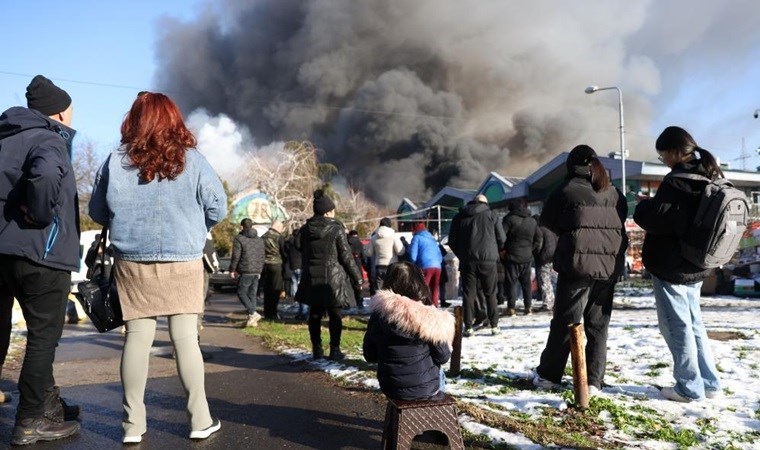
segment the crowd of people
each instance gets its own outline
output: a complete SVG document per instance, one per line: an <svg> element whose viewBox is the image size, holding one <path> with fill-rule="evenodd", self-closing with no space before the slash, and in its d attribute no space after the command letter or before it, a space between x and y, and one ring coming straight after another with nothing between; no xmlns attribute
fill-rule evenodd
<svg viewBox="0 0 760 450"><path fill-rule="evenodd" d="M450 357L455 324L445 299L459 297L458 286L449 284L452 275L459 274L464 310L463 336L472 336L476 328L488 327L493 335L500 333L498 304L507 301L506 315L516 315L518 293L522 293L524 315L532 312L531 267L535 272L544 309L552 311L549 335L532 380L538 388L559 388L569 354L568 324L584 322L589 385L592 393L603 388L607 353L606 343L615 285L623 270L627 239L624 225L628 207L592 148L581 144L568 153L566 180L546 199L541 215L533 217L524 202L513 203L503 219L490 209L487 198L480 194L457 212L450 225L447 246L422 221L414 225L411 243L398 234L384 217L365 245L336 218L336 203L320 189L313 193L313 216L287 234L283 222L274 222L260 238L251 219L243 219L233 243L229 271L237 280L237 294L247 314L246 326L256 326L259 320L279 320L279 301L289 296L299 303L298 317L307 319L313 359L325 358L321 333L322 318L328 317L329 343L327 358L340 362L345 356L341 348L342 310L349 306L365 307L362 293L363 271L368 273L370 318L362 350L367 361L375 362L382 391L391 398L416 399L439 395L445 385L442 368ZM123 389L123 443L140 443L147 429L145 392L150 355L158 317L167 316L179 377L186 391L190 439L205 439L222 428L206 400L203 362L198 330L208 291L209 274L218 268L208 230L227 216L227 200L221 180L201 153L176 104L165 94L140 91L121 125L121 145L110 153L98 171L88 207L90 218L108 229L114 265L96 264L97 251L89 256L94 270L113 272L126 329L120 371ZM72 98L62 89L40 74L27 87L27 107L11 107L0 116L0 282L0 370L8 348L14 297L20 304L28 329L26 351L18 384L20 397L11 444L18 445L63 438L79 432L80 407L64 402L53 376L54 352L62 333L72 272L79 269L79 214L76 181L72 163ZM699 309L700 284L708 272L680 257L679 240L697 212L699 197L709 180L724 176L713 157L682 128L669 127L657 138L657 153L674 174L697 174L698 178L667 176L656 196L640 200L633 217L647 232L643 250L644 263L653 275L659 326L673 357L675 385L661 391L667 399L686 402L720 395L720 384ZM263 289L263 316L258 313L258 287Z"/></svg>

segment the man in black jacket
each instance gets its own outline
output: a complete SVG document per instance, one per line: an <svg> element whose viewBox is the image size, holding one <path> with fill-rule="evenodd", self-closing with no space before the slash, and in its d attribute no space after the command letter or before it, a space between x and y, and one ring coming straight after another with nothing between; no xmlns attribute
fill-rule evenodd
<svg viewBox="0 0 760 450"><path fill-rule="evenodd" d="M289 295L291 299L295 299L298 287L302 274L302 256L300 246L300 227L295 227L289 238L285 242L285 251L287 258L287 263L291 278ZM299 311L295 317L298 321L307 319L309 307L304 303L299 302Z"/></svg>
<svg viewBox="0 0 760 450"><path fill-rule="evenodd" d="M470 336L473 332L472 328L475 312L475 305L477 293L477 285L479 281L486 299L487 312L492 334L498 334L498 318L496 294L497 266L499 259L499 249L503 246L505 238L503 229L500 222L490 209L485 195L478 195L475 199L462 208L452 221L449 234L448 243L455 255L459 258L464 302L464 336Z"/></svg>
<svg viewBox="0 0 760 450"><path fill-rule="evenodd" d="M76 180L71 161L71 144L75 131L70 128L73 108L70 96L45 77L37 75L27 88L28 108L12 107L0 115L0 209L4 212L0 217L0 277L21 306L28 329L26 352L19 382L20 399L11 443L15 445L31 444L41 440L55 440L75 434L80 428L78 421L79 407L62 405L53 375L55 350L62 333L66 306L71 285L71 271L79 271L79 224Z"/></svg>
<svg viewBox="0 0 760 450"><path fill-rule="evenodd" d="M351 230L348 234L348 242L351 249L352 255L356 264L360 274L362 273L362 262L363 246L359 237L357 230ZM355 297L356 304L359 309L364 309L362 294L360 290L357 290Z"/></svg>
<svg viewBox="0 0 760 450"><path fill-rule="evenodd" d="M531 314L532 291L531 286L531 262L533 258L533 253L541 247L542 237L536 221L531 215L523 201L510 204L508 215L504 217L502 225L506 236L506 242L504 248L505 284L508 306L507 314L511 316L515 314L516 301L517 297L516 289L518 282L522 290L524 305L524 315Z"/></svg>
<svg viewBox="0 0 760 450"><path fill-rule="evenodd" d="M253 227L252 219L246 218L241 221L242 230L234 239L229 271L233 277L238 277L238 288L237 292L239 299L246 309L248 314L247 327L256 326L258 321L261 317L256 311L258 285L264 265L265 258L264 243L262 239L258 237L257 232Z"/></svg>

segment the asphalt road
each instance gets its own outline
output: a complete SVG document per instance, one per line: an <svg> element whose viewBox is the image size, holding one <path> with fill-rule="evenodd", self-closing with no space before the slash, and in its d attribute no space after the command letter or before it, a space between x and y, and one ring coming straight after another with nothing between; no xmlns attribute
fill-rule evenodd
<svg viewBox="0 0 760 450"><path fill-rule="evenodd" d="M258 340L244 335L234 319L243 317L242 309L233 294L215 294L207 310L205 329L201 332L202 348L214 356L206 365L206 390L213 416L221 418L222 430L203 442L191 442L185 408L185 395L176 373L165 319L160 321L153 349L145 402L148 414L148 429L142 443L130 448L215 449L248 448L272 449L278 448L355 449L380 448L385 400L375 392L338 387L323 373L304 363L295 362L265 349ZM79 435L68 439L34 445L34 449L100 449L121 448L122 392L119 377L119 366L123 337L118 330L99 335L88 322L77 325L67 325L57 353L55 368L56 381L65 400L83 407L82 430ZM18 395L15 381L18 377L18 365L7 364L0 386L14 395L12 404L0 406L0 447L10 441Z"/></svg>

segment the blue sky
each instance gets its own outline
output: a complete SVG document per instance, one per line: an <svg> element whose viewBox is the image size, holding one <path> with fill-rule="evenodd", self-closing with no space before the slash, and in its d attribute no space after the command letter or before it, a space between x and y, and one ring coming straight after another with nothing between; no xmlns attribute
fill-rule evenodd
<svg viewBox="0 0 760 450"><path fill-rule="evenodd" d="M38 1L32 2L0 0L3 12L0 24L4 38L4 50L0 65L0 110L25 103L25 88L32 76L39 73L51 78L70 93L75 103L74 127L79 131L78 140L91 140L100 152L105 153L118 144L119 126L135 95L139 90L152 88L156 68L154 50L161 18L167 16L188 20L195 19L205 2L188 0L77 1L67 2ZM653 110L648 127L629 125L626 131L632 135L655 137L664 126L674 124L687 125L702 146L712 150L724 161L738 158L743 137L750 156L746 167L752 171L760 162L756 149L760 146L760 120L752 117L754 110L760 107L760 48L746 53L732 56L730 60L702 61L703 68L670 75L666 66L660 68L665 90L651 96ZM611 93L598 93L594 96L609 96L609 102L614 104L617 98ZM589 79L589 83L604 84L604 80ZM733 161L733 168L741 168L741 161ZM699 63L683 67L700 67ZM636 122L625 116L628 123ZM672 77L680 77L673 83Z"/></svg>
<svg viewBox="0 0 760 450"><path fill-rule="evenodd" d="M70 93L74 103L74 127L78 132L78 140L89 139L104 153L118 143L120 124L138 91L151 88L155 66L153 49L159 20L164 14L182 18L194 15L194 2L185 0L75 1L69 2L33 1L2 1L3 17L0 21L4 37L3 56L0 62L0 109L26 104L25 89L32 76L42 73Z"/></svg>

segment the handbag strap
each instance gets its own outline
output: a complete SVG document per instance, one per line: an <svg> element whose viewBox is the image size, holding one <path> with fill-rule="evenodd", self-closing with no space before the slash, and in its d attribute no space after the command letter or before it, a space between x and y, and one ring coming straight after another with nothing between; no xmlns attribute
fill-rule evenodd
<svg viewBox="0 0 760 450"><path fill-rule="evenodd" d="M101 267L105 267L106 247L107 249L106 242L107 244L108 227L104 226L101 232L100 237L100 241L97 246L101 248L100 261L101 259Z"/></svg>

